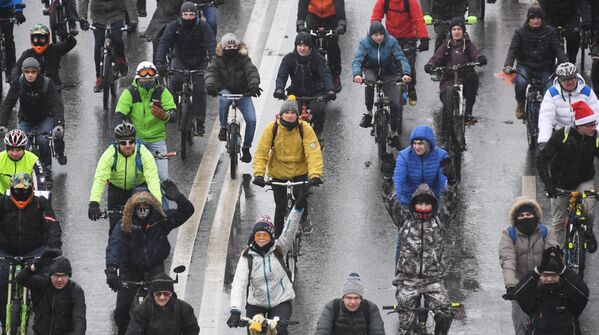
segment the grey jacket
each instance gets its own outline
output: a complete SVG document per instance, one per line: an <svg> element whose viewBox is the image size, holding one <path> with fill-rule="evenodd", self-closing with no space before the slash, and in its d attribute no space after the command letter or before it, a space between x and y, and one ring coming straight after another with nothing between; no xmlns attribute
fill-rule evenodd
<svg viewBox="0 0 599 335"><path fill-rule="evenodd" d="M111 24L117 21L124 20L125 16L127 12L131 23L138 23L138 16L136 4L136 0L79 0L78 5L78 13L80 18L84 19L88 19L88 9L91 13L91 20L96 23L103 25Z"/></svg>
<svg viewBox="0 0 599 335"><path fill-rule="evenodd" d="M341 333L337 330L334 330L335 321L334 318L334 300L332 300L326 304L319 318L316 329L315 335L331 335ZM367 335L385 335L384 324L377 305L368 300L364 299L361 304L368 304L369 317L368 318L368 328ZM363 309L361 307L354 313L349 312L344 306L343 301L341 301L339 305L340 309L338 315L346 318L348 322L345 326L359 326L360 321L364 322L364 316L359 312ZM344 335L364 335L360 332L352 332L352 330L346 329Z"/></svg>

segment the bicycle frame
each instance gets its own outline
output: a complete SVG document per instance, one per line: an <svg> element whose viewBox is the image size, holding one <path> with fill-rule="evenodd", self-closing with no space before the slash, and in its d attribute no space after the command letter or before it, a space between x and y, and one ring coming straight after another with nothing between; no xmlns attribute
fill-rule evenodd
<svg viewBox="0 0 599 335"><path fill-rule="evenodd" d="M226 147L230 157L230 175L233 180L236 176L236 171L239 157L241 150L241 141L240 124L237 120L237 108L238 110L237 102L244 97L244 94L221 94L222 97L231 101L231 103L228 114L227 131L227 142Z"/></svg>
<svg viewBox="0 0 599 335"><path fill-rule="evenodd" d="M193 139L194 123L191 117L191 111L193 100L192 94L193 90L193 75L203 75L204 71L202 70L194 70L186 69L182 70L172 68L168 70L168 74L177 73L184 75L184 80L180 91L176 92L178 99L177 103L178 123L178 127L180 131L180 142L181 148L180 152L182 160L185 160L187 155L187 146L193 144Z"/></svg>
<svg viewBox="0 0 599 335"><path fill-rule="evenodd" d="M416 314L416 323L411 329L415 335L431 335L433 334L428 332L428 329L434 328L434 325L428 326L427 321L429 319L429 315L434 315L435 312L441 310L447 310L451 311L454 315L463 312L464 306L460 303L454 302L449 304L438 306L433 308L427 307L412 307L397 305L382 306L382 310L391 310L386 314L412 312Z"/></svg>
<svg viewBox="0 0 599 335"><path fill-rule="evenodd" d="M27 150L33 153L39 157L40 155L40 148L37 139L38 136L42 136L48 139L50 150L51 157L56 158L57 156L54 150L53 138L51 132L39 132L35 126L33 130L27 133L28 141Z"/></svg>
<svg viewBox="0 0 599 335"><path fill-rule="evenodd" d="M7 334L26 334L29 318L31 311L31 298L29 289L16 281L16 275L21 271L23 267L28 265L28 262L38 257L29 256L21 257L0 256L0 260L10 261L7 291L6 320L4 320L4 332ZM12 327L17 327L16 329Z"/></svg>
<svg viewBox="0 0 599 335"><path fill-rule="evenodd" d="M323 27L319 27L318 29L314 29L309 31L310 35L314 37L316 41L315 48L327 61L327 43L328 39L334 37L335 35L333 30L327 30Z"/></svg>
<svg viewBox="0 0 599 335"><path fill-rule="evenodd" d="M564 248L564 264L578 273L582 279L585 267L585 253L588 248L588 244L586 240L586 235L588 228L586 221L584 201L587 197L599 198L599 194L593 191L576 192L561 191L557 194L561 197L569 196L567 215L565 222L565 230L566 236Z"/></svg>
<svg viewBox="0 0 599 335"><path fill-rule="evenodd" d="M526 118L525 122L527 127L527 138L530 151L531 150L535 150L538 136L538 121L540 105L542 103L546 88L545 84L542 80L538 80L534 78L529 78L519 71L517 70L513 70L528 82L526 90L526 105L525 103Z"/></svg>

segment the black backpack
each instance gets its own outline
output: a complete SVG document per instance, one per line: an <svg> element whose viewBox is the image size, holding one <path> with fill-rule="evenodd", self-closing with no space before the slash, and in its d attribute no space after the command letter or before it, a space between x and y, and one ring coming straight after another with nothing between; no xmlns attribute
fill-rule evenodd
<svg viewBox="0 0 599 335"><path fill-rule="evenodd" d="M404 11L408 13L410 12L410 5L409 0L404 0ZM392 0L385 0L384 5L384 12L385 14L389 11L390 1ZM399 12L398 10L397 12Z"/></svg>

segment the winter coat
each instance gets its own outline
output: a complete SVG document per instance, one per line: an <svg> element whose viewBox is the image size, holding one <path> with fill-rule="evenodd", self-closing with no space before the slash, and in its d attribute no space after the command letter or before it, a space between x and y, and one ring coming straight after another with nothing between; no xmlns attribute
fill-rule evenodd
<svg viewBox="0 0 599 335"><path fill-rule="evenodd" d="M81 19L88 19L88 9L91 13L91 18L94 23L98 23L102 25L112 24L117 21L121 21L125 20L125 15L127 14L131 23L138 23L138 16L136 0L78 0L78 14Z"/></svg>
<svg viewBox="0 0 599 335"><path fill-rule="evenodd" d="M554 129L559 129L566 126L570 126L574 124L574 117L571 105L576 102L583 101L599 116L599 101L593 90L586 84L582 76L578 73L578 85L573 92L567 92L563 91L557 77L554 82L554 85L546 91L539 111L538 126L539 130L538 143L544 143L548 141Z"/></svg>
<svg viewBox="0 0 599 335"><path fill-rule="evenodd" d="M194 213L194 208L191 202L181 194L176 200L177 209L170 209L165 213L162 208L160 202L148 192L139 192L132 195L124 207L122 220L117 225L110 236L106 252L106 267L120 268L122 265L128 269L142 271L163 265L164 260L168 257L171 247L167 237L170 232L184 223ZM149 204L151 208L150 216L142 221L135 216L134 211L136 205L142 202Z"/></svg>
<svg viewBox="0 0 599 335"><path fill-rule="evenodd" d="M579 276L570 268L566 268L564 273L560 275L559 286L553 290L549 291L543 289L539 284L539 275L533 272L521 280L516 288L514 297L524 312L530 317L532 325L532 330L531 334L538 335L556 335L577 334L576 329L577 319L582 313L589 299L589 289Z"/></svg>
<svg viewBox="0 0 599 335"><path fill-rule="evenodd" d="M401 252L398 259L394 284L403 280L416 278L428 280L440 280L446 275L446 264L444 258L446 225L436 213L429 220L421 220L415 217L412 212L403 207L397 199L395 189L390 179L383 177L382 188L382 193L384 204L394 222L398 224ZM426 184L422 184L414 193L413 198L424 193L434 197L434 193Z"/></svg>
<svg viewBox="0 0 599 335"><path fill-rule="evenodd" d="M599 149L597 143L597 133L590 137L581 135L576 128L566 127L554 132L547 143L539 153L536 159L536 164L540 178L545 185L553 185L566 190L574 190L580 183L593 179L595 173L594 164L595 157L599 158Z"/></svg>
<svg viewBox="0 0 599 335"><path fill-rule="evenodd" d="M66 39L66 40L50 44L43 54L36 53L32 48L24 51L21 56L16 62L11 74L11 78L17 78L22 74L21 67L24 60L30 57L36 58L40 64L41 69L40 74L50 78L58 85L61 84L59 73L61 58L76 46L77 42L74 36L69 34Z"/></svg>
<svg viewBox="0 0 599 335"><path fill-rule="evenodd" d="M558 22L567 22L570 17L578 17L582 18L582 22L591 22L591 11L590 2L587 0L571 0L567 1L561 0L539 0L539 3L543 10L548 20L551 21L555 20ZM552 25L556 26L552 21Z"/></svg>
<svg viewBox="0 0 599 335"><path fill-rule="evenodd" d="M34 188L37 190L42 189L42 178L45 182L45 175L42 167L39 161L38 156L29 151L25 150L22 158L18 161L14 161L8 156L8 152L5 150L0 153L0 194L5 194L6 190L10 188L11 178L17 172L25 172L31 174L35 183Z"/></svg>
<svg viewBox="0 0 599 335"><path fill-rule="evenodd" d="M300 56L296 50L285 55L278 70L276 82L276 90L283 90L289 77L291 80L291 85L286 89L290 94L294 94L298 96L312 96L322 94L329 91L334 91L335 87L330 70L324 58L319 53L312 49L308 56Z"/></svg>
<svg viewBox="0 0 599 335"><path fill-rule="evenodd" d="M430 15L435 18L444 19L450 19L456 16L463 17L468 8L468 16L479 16L479 0L421 0L422 11L426 15Z"/></svg>
<svg viewBox="0 0 599 335"><path fill-rule="evenodd" d="M248 55L248 49L244 43L240 43L238 53L233 56L224 56L222 45L218 43L216 49L216 56L212 59L207 68L205 74L205 86L215 86L219 90L226 89L235 94L242 94L248 92L251 85L259 86L260 82L260 77L257 69Z"/></svg>
<svg viewBox="0 0 599 335"><path fill-rule="evenodd" d="M123 156L117 147L116 143L107 148L100 158L97 165L89 200L90 201L100 202L106 185L110 184L122 190L131 191L137 186L146 183L149 191L161 204L162 197L156 162L152 154L144 145L136 144L135 151L128 157ZM141 166L137 165L141 162Z"/></svg>
<svg viewBox="0 0 599 335"><path fill-rule="evenodd" d="M371 17L371 22L380 21L385 17L385 25L388 33L397 39L408 39L413 38L424 39L429 38L428 30L424 22L423 16L419 0L409 0L409 11L406 11L405 5L405 0L390 0L388 12L384 13L384 5L387 0L377 0L374 6Z"/></svg>
<svg viewBox="0 0 599 335"><path fill-rule="evenodd" d="M461 65L466 63L478 61L481 56L480 51L474 42L473 43L469 37L466 33L463 38L459 40L447 39L435 52L428 63L436 67L450 67L456 65ZM449 86L453 85L454 78L453 73L443 73L439 86L440 92L445 92ZM463 84L463 80L467 71L475 71L471 68L464 68L458 72L458 82Z"/></svg>
<svg viewBox="0 0 599 335"><path fill-rule="evenodd" d="M425 126L417 126L412 132L410 136L410 143L417 139L421 139L425 140L429 143L431 148L429 153L422 156L417 155L411 145L401 150L397 156L396 164L393 177L394 184L397 194L402 206L407 207L414 193L420 184L425 183L431 188L437 198L439 198L441 194L446 188L447 179L443 172L440 162L448 156L447 152L443 149L436 146L436 140L432 128Z"/></svg>
<svg viewBox="0 0 599 335"><path fill-rule="evenodd" d="M237 264L234 277L231 288L230 310L240 311L246 296L247 296L247 304L264 308L271 309L286 301L290 301L295 298L293 286L287 274L286 270L275 254L275 249L278 247L284 256L290 248L297 233L303 210L294 207L289 214L282 233L278 238L270 249L262 255L250 248L245 251L252 256L252 270L250 275L249 270L248 259L243 252Z"/></svg>
<svg viewBox="0 0 599 335"><path fill-rule="evenodd" d="M547 70L552 72L555 65L555 58L557 57L559 63L567 62L568 58L560 44L558 36L554 28L543 23L542 27L533 29L526 22L523 26L515 31L511 41L504 66L513 66L515 60L519 65L523 65L535 71L543 71Z"/></svg>
<svg viewBox="0 0 599 335"><path fill-rule="evenodd" d="M326 304L318 320L315 335L385 335L384 324L377 305L370 301L363 299L358 309L354 312L349 312L341 299L334 299ZM334 320L335 312L335 304L339 305L338 318ZM364 315L368 312L368 318Z"/></svg>
<svg viewBox="0 0 599 335"><path fill-rule="evenodd" d="M12 255L25 255L42 246L46 245L50 248L62 248L61 236L62 232L61 227L54 214L51 204L46 198L34 196L26 207L22 209L17 208L9 196L0 196L0 250L4 251Z"/></svg>
<svg viewBox="0 0 599 335"><path fill-rule="evenodd" d="M253 165L253 171L255 176L264 176L267 168L269 176L278 179L289 179L307 174L311 178L323 176L323 162L320 144L312 127L306 122L299 120L298 126L289 131L277 119L270 122L266 125L258 144L255 154ZM276 137L273 143L273 129L276 121L277 129ZM303 131L303 139L299 132L298 127L302 127Z"/></svg>
<svg viewBox="0 0 599 335"><path fill-rule="evenodd" d="M0 109L0 125L7 126L11 114L14 106L19 102L18 119L22 121L37 123L49 117L53 117L54 121L54 125L64 125L64 108L61 96L52 80L43 76L39 75L33 83L27 83L22 74L20 77L12 81L9 89ZM44 95L44 80L48 80L46 93Z"/></svg>
<svg viewBox="0 0 599 335"><path fill-rule="evenodd" d="M541 261L543 251L548 248L557 245L556 239L554 231L551 227L547 227L547 235L544 237L537 224L537 229L529 236L521 232L516 228L516 241L514 242L510 236L509 227L505 228L502 232L499 244L499 259L503 272L505 287L517 285L519 281L531 272ZM509 218L511 226L515 224L516 211L521 207L526 205L535 207L536 216L541 223L542 217L542 211L537 202L525 198L521 198L514 203L509 212Z"/></svg>
<svg viewBox="0 0 599 335"><path fill-rule="evenodd" d="M136 308L130 321L127 328L126 335L161 335L165 334L178 335L199 335L200 329L193 308L186 302L178 299L174 292L164 309L157 305L152 295L146 298L141 305Z"/></svg>
<svg viewBox="0 0 599 335"><path fill-rule="evenodd" d="M308 12L313 14L320 18L325 19L334 16L339 20L346 20L345 9L345 0L298 0L298 13L297 18L302 20L306 20Z"/></svg>
<svg viewBox="0 0 599 335"><path fill-rule="evenodd" d="M19 283L32 290L33 303L35 315L33 328L37 335L84 335L86 332L86 308L84 291L77 283L70 279L64 288L60 289L55 288L48 277L37 274L31 271L30 267L26 267L18 273L16 278Z"/></svg>
<svg viewBox="0 0 599 335"><path fill-rule="evenodd" d="M205 68L206 64L215 54L216 41L214 33L208 24L197 17L196 22L192 27L184 27L182 24L183 19L179 18L169 23L166 27L160 41L156 54L156 65L166 65L166 56L170 49L173 58L179 58L188 69L200 69Z"/></svg>
<svg viewBox="0 0 599 335"><path fill-rule="evenodd" d="M385 31L384 33L385 37L381 45L374 42L369 34L360 40L359 45L352 62L352 73L354 77L363 73L362 68L371 69L376 69L379 75L386 74L398 74L411 75L411 69L407 59L404 54L401 47L395 38ZM398 62L402 64L399 66Z"/></svg>
<svg viewBox="0 0 599 335"><path fill-rule="evenodd" d="M163 30L168 23L176 19L181 16L180 8L184 0L161 0L157 2L156 9L154 12L146 30L144 33L145 38L149 41L151 41L155 39L161 30Z"/></svg>

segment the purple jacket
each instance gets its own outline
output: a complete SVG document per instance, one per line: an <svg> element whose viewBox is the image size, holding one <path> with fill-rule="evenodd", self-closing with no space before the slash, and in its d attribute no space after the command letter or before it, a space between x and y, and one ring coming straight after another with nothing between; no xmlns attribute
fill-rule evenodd
<svg viewBox="0 0 599 335"><path fill-rule="evenodd" d="M434 65L435 67L444 66L446 67L456 65L477 61L481 54L477 46L469 38L467 34L463 39L455 41L451 39L447 39L436 51L428 63ZM453 83L453 74L444 74L440 82L440 91L443 92ZM460 83L464 75L459 75Z"/></svg>

